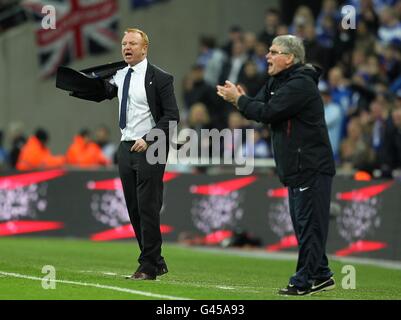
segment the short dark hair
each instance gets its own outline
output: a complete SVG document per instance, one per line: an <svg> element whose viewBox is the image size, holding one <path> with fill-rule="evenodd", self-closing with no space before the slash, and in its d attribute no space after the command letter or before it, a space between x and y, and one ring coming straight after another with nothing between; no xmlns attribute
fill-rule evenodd
<svg viewBox="0 0 401 320"><path fill-rule="evenodd" d="M267 8L265 11L265 15L272 14L279 16L280 16L280 11L278 9L274 8Z"/></svg>
<svg viewBox="0 0 401 320"><path fill-rule="evenodd" d="M216 39L214 37L206 35L204 35L200 37L200 44L209 48L215 48L216 46Z"/></svg>
<svg viewBox="0 0 401 320"><path fill-rule="evenodd" d="M83 137L89 137L90 135L90 130L86 128L84 128L79 131L79 135Z"/></svg>
<svg viewBox="0 0 401 320"><path fill-rule="evenodd" d="M42 128L37 128L35 132L35 135L38 140L43 144L46 144L48 142L49 138L48 132L44 129Z"/></svg>

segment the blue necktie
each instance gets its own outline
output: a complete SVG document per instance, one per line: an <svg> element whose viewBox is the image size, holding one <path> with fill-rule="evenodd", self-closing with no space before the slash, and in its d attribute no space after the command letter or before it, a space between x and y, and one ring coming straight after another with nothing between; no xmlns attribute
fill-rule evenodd
<svg viewBox="0 0 401 320"><path fill-rule="evenodd" d="M126 75L124 80L122 98L121 102L121 106L119 122L119 127L123 130L126 126L126 122L127 104L128 96L131 74L133 71L133 69L129 68Z"/></svg>

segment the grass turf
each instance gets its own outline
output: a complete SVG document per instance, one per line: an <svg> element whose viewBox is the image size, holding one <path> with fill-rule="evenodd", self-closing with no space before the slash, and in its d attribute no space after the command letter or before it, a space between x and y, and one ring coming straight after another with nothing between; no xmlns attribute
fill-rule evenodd
<svg viewBox="0 0 401 320"><path fill-rule="evenodd" d="M294 272L296 261L271 259L264 257L249 257L227 252L212 252L165 243L163 250L170 272L154 281L136 281L126 280L123 276L132 274L137 266L136 260L138 253L136 241L99 243L82 240L46 238L16 238L0 238L0 299L132 299L161 299L170 297L215 300L227 300L308 299L401 299L401 270L389 269L370 265L353 264L356 270L356 290L346 290L341 288L343 262L330 261L330 265L335 273L337 288L332 291L317 294L312 296L291 298L277 295L277 290L286 285L290 275ZM43 290L40 279L17 278L3 273L11 273L40 278L46 276L41 272L44 265L54 266L56 270L56 279L73 283L56 282L56 290ZM94 287L95 284L114 287L115 289ZM150 293L157 296L146 296L140 293ZM82 283L91 284L83 287ZM126 289L131 292L121 292Z"/></svg>

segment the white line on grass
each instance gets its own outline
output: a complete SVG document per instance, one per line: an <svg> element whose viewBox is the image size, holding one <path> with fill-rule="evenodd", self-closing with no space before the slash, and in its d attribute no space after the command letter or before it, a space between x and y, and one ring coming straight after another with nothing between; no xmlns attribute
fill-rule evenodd
<svg viewBox="0 0 401 320"><path fill-rule="evenodd" d="M215 287L221 289L226 290L235 290L235 288L227 286L217 286Z"/></svg>
<svg viewBox="0 0 401 320"><path fill-rule="evenodd" d="M256 249L249 251L242 249L227 248L209 247L204 247L196 246L190 247L183 245L177 245L173 244L172 246L184 248L188 249L190 248L194 250L216 254L223 254L227 255L247 257L274 260L297 260L298 254L295 252L268 252L262 249ZM401 270L401 261L388 260L357 257L339 257L332 255L328 255L329 259L335 260L344 263L351 263L369 265L390 269Z"/></svg>
<svg viewBox="0 0 401 320"><path fill-rule="evenodd" d="M113 286L103 285L92 283L80 282L76 281L62 280L57 279L53 281L61 283L76 285L106 289L111 290L128 293L132 294L145 296L153 298L173 300L192 300L189 298L177 297L173 296L157 294L152 293L148 292L135 290ZM27 279L39 281L43 281L43 278L14 273L5 272L0 270L0 275L2 275L11 277Z"/></svg>

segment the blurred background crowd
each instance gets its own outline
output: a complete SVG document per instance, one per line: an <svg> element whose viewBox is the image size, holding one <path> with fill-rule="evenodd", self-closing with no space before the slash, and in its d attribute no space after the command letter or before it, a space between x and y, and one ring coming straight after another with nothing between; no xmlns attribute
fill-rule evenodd
<svg viewBox="0 0 401 320"><path fill-rule="evenodd" d="M260 30L246 30L241 24L241 19L229 29L225 42L219 43L213 35L204 34L199 37L198 55L193 58L193 65L187 72L182 82L176 81L175 86L181 86L182 97L180 129L190 128L200 133L202 129L232 129L234 139L241 138L234 129L254 128L253 145L247 144L240 151L245 156L254 153L257 159L268 159L273 157L268 126L247 121L235 109L217 96L215 86L229 80L242 85L250 96L256 95L267 79L267 66L266 55L274 37L283 34L295 34L304 40L307 62L323 68L319 87L324 103L326 121L339 172L352 174L359 171L362 177L388 177L399 174L401 164L401 0L352 0L346 1L324 0L317 12L306 5L299 5L291 17L284 19L282 10L275 7L266 7L264 21L260 21ZM116 160L114 154L118 141L111 141L108 127L102 124L92 132L83 128L72 140L71 144L63 156L53 156L46 146L50 134L40 127L34 133L24 132L22 124L13 123L5 130L0 130L0 168L15 168L20 170L33 169L31 163L39 163L43 166L57 166L74 165L83 167L112 165ZM0 32L24 21L24 13L16 7L15 15L1 20ZM351 5L355 10L355 28L347 28L348 24L344 24L344 13L340 10L346 5ZM210 138L199 141L199 148L212 149ZM225 141L218 153L234 147L233 141ZM29 159L36 153L47 158L47 162ZM2 1L0 16L4 13L8 1ZM8 139L11 145L10 149L3 147L3 139ZM41 153L32 150L47 150Z"/></svg>

